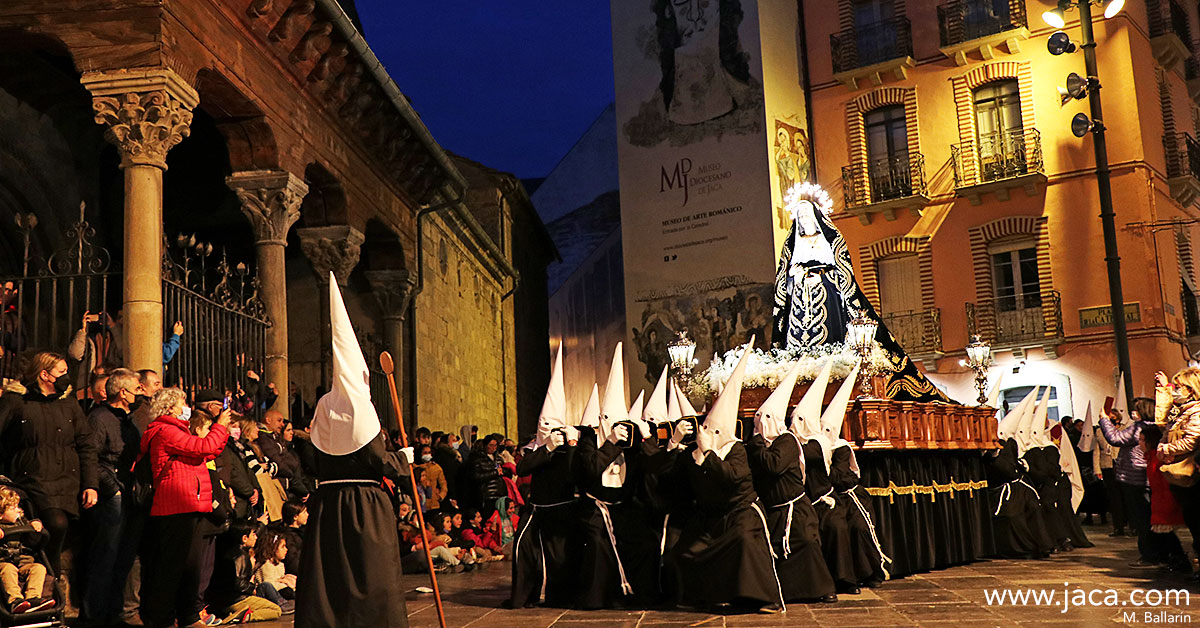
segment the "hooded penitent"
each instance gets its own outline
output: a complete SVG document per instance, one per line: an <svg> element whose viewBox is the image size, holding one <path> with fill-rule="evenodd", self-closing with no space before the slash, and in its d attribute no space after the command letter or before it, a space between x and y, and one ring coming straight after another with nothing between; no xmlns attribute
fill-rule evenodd
<svg viewBox="0 0 1200 628"><path fill-rule="evenodd" d="M655 387L645 405L641 416L642 420L651 423L660 423L668 420L668 367L664 367L662 373Z"/></svg>
<svg viewBox="0 0 1200 628"><path fill-rule="evenodd" d="M608 439L616 424L629 418L629 410L626 405L623 374L622 343L618 342L615 350L600 412L599 426L596 432L597 446L602 445L604 440ZM611 488L622 487L626 472L624 453L621 453L604 471L601 478L602 485Z"/></svg>
<svg viewBox="0 0 1200 628"><path fill-rule="evenodd" d="M1036 401L1040 387L1036 387L1032 391L1007 413L999 423L997 431L999 440L1016 439L1018 430L1027 413L1031 410L1032 406ZM1020 445L1018 442L1018 447L1020 450Z"/></svg>
<svg viewBox="0 0 1200 628"><path fill-rule="evenodd" d="M595 428L599 428L600 422L600 403L598 389L598 385L594 384L582 415L573 426L585 426Z"/></svg>
<svg viewBox="0 0 1200 628"><path fill-rule="evenodd" d="M832 359L828 359L820 372L793 411L792 418L791 431L799 438L802 443L814 440L820 445L827 470L832 460L832 443L825 438L820 420L823 400L831 374L833 363Z"/></svg>
<svg viewBox="0 0 1200 628"><path fill-rule="evenodd" d="M673 386L680 412L682 417L698 416L699 414L694 408L688 399L685 393L681 390L676 382L672 381L672 386Z"/></svg>
<svg viewBox="0 0 1200 628"><path fill-rule="evenodd" d="M337 282L331 272L329 282L329 295L333 366L331 390L318 401L311 427L311 440L315 447L326 454L338 456L350 454L365 446L381 433L381 426L376 410L371 401L369 385L369 371L345 307Z"/></svg>
<svg viewBox="0 0 1200 628"><path fill-rule="evenodd" d="M642 420L642 416L644 409L644 390L639 392L639 393L628 413L628 419L631 421L638 420L638 421Z"/></svg>
<svg viewBox="0 0 1200 628"><path fill-rule="evenodd" d="M1086 410L1085 416L1078 445L1079 450L1085 452L1092 452L1095 447L1095 426L1091 403L1089 400Z"/></svg>
<svg viewBox="0 0 1200 628"><path fill-rule="evenodd" d="M787 429L786 424L787 410L794 387L799 374L801 363L797 361L773 392L755 413L755 433L761 435L768 445L772 442Z"/></svg>
<svg viewBox="0 0 1200 628"><path fill-rule="evenodd" d="M1066 474L1071 485L1071 500L1072 512L1076 512L1084 496L1084 487L1082 476L1074 450L1067 433L1063 429L1058 445L1060 469Z"/></svg>
<svg viewBox="0 0 1200 628"><path fill-rule="evenodd" d="M753 335L745 346L740 358L725 386L713 405L700 429L705 431L710 439L711 451L723 460L737 441L736 434L737 417L739 411L742 382L754 339Z"/></svg>
<svg viewBox="0 0 1200 628"><path fill-rule="evenodd" d="M673 381L668 386L667 421L674 422L680 419L683 415L679 400L679 396L676 392L676 387Z"/></svg>
<svg viewBox="0 0 1200 628"><path fill-rule="evenodd" d="M564 382L562 368L562 346L560 343L552 371L551 379L540 415L536 436L532 444L533 449L548 444L552 432L556 429L561 429L565 427L565 411L566 407Z"/></svg>
<svg viewBox="0 0 1200 628"><path fill-rule="evenodd" d="M1001 392L1001 387L1004 377L1003 371L1001 371L995 382L990 395L989 394L987 405L992 408L997 408L999 399Z"/></svg>
<svg viewBox="0 0 1200 628"><path fill-rule="evenodd" d="M1049 434L1048 415L1048 405L1051 387L1047 387L1036 409L1035 414L1030 423L1028 448L1054 447L1055 446Z"/></svg>
<svg viewBox="0 0 1200 628"><path fill-rule="evenodd" d="M842 383L837 392L821 416L821 424L825 440L832 443L831 451L843 446L850 447L850 443L842 438L844 418L850 405L855 386L856 380L860 370L860 365L856 365ZM855 456L851 447L851 468L855 473L860 475L860 470Z"/></svg>

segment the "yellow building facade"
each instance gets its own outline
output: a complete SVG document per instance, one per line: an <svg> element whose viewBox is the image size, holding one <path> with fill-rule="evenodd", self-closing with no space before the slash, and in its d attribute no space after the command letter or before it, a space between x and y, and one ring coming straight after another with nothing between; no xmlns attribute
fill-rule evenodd
<svg viewBox="0 0 1200 628"><path fill-rule="evenodd" d="M965 402L975 399L974 374L962 363L970 334L977 333L994 346L995 363L988 375L1010 401L1035 385L1054 386L1052 415L1082 417L1088 402L1097 407L1116 390L1117 364L1091 135L1076 139L1069 127L1073 114L1089 111L1086 98L1061 105L1058 89L1070 72L1085 73L1082 53L1050 55L1045 42L1054 30L1040 19L1052 3L1015 0L804 0L804 21L817 180L838 199L836 224L851 245L858 281L901 343L950 397ZM1195 58L1196 6L1165 0L1130 0L1119 16L1094 20L1134 381L1134 395L1150 393L1154 371L1182 368L1190 358L1189 339L1198 334L1192 248L1200 187L1200 65ZM1081 40L1078 12L1071 12L1064 29L1076 44Z"/></svg>

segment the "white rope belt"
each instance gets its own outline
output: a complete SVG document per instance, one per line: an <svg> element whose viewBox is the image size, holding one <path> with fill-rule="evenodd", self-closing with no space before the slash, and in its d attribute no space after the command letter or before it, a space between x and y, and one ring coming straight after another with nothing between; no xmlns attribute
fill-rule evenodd
<svg viewBox="0 0 1200 628"><path fill-rule="evenodd" d="M781 508L787 506L787 512L784 532L782 541L783 553L783 558L787 559L790 554L790 535L795 503L807 494L802 491L798 496L787 502L772 506L768 506L769 509Z"/></svg>
<svg viewBox="0 0 1200 628"><path fill-rule="evenodd" d="M880 566L886 579L890 579L890 574L885 565L893 562L891 558L886 555L878 539L873 521L869 513L854 492L853 488L842 493L849 496L865 519L868 525L870 535L881 557Z"/></svg>
<svg viewBox="0 0 1200 628"><path fill-rule="evenodd" d="M1041 501L1040 495L1036 489L1022 479L1015 480L1015 482L1022 484L1029 488L1034 494L1037 499Z"/></svg>
<svg viewBox="0 0 1200 628"><path fill-rule="evenodd" d="M602 516L610 542L611 543L618 569L622 592L627 595L633 595L632 585L628 582L617 547L617 542L609 508L610 505L618 505L605 502L589 494L585 495L594 501Z"/></svg>
<svg viewBox="0 0 1200 628"><path fill-rule="evenodd" d="M781 609L786 613L786 605L783 594L781 583L778 576L775 561L778 558L770 544L770 534L765 515L760 505L756 502L752 502L750 505L759 517L764 527L764 537L767 543L767 547L772 559L771 563L772 567L772 572L775 577L777 585L777 590L779 594L779 601Z"/></svg>
<svg viewBox="0 0 1200 628"><path fill-rule="evenodd" d="M999 516L1002 509L1006 503L1011 497L1011 482L1004 484L1001 488L1000 494L997 507L994 513L994 516Z"/></svg>
<svg viewBox="0 0 1200 628"><path fill-rule="evenodd" d="M531 503L531 506L535 509L542 509L558 507L575 503L575 498L570 500L556 503L552 504L535 504Z"/></svg>
<svg viewBox="0 0 1200 628"><path fill-rule="evenodd" d="M669 517L669 513L664 515L663 526L662 534L660 542L660 564L663 555L665 554L665 546L667 538L668 530Z"/></svg>

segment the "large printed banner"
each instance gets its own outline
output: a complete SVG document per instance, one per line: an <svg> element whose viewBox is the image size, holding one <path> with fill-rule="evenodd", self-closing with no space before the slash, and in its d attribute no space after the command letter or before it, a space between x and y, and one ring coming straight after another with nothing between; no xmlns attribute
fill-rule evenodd
<svg viewBox="0 0 1200 628"><path fill-rule="evenodd" d="M782 210L783 193L792 183L812 177L799 36L798 3L773 0L612 0L621 207L631 392L654 383L667 360L666 345L684 327L697 344L698 369L706 368L714 353L721 354L757 334L759 347L767 347L772 319L772 292L778 248L791 222Z"/></svg>

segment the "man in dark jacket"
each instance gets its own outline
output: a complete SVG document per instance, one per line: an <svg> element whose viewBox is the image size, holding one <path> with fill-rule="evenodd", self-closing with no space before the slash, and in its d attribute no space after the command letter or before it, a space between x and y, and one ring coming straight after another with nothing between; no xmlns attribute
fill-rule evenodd
<svg viewBox="0 0 1200 628"><path fill-rule="evenodd" d="M268 410L264 415L263 421L265 428L261 429L256 443L268 461L275 463L278 469L275 477L280 480L289 494L297 496L304 496L307 492L304 488L300 461L296 453L287 445L282 434L285 424L285 419L281 412L274 410Z"/></svg>
<svg viewBox="0 0 1200 628"><path fill-rule="evenodd" d="M496 453L499 445L499 439L493 434L478 442L472 449L470 461L472 476L479 495L479 509L487 519L496 509L496 500L507 495L507 491L499 470L499 458Z"/></svg>
<svg viewBox="0 0 1200 628"><path fill-rule="evenodd" d="M132 469L139 452L141 432L133 422L129 410L141 385L134 371L121 368L113 371L106 380L106 400L95 407L87 416L97 454L99 500L96 506L84 513L90 537L82 618L104 624L116 624L123 613L124 584L135 558L145 514L128 499L133 482Z"/></svg>

